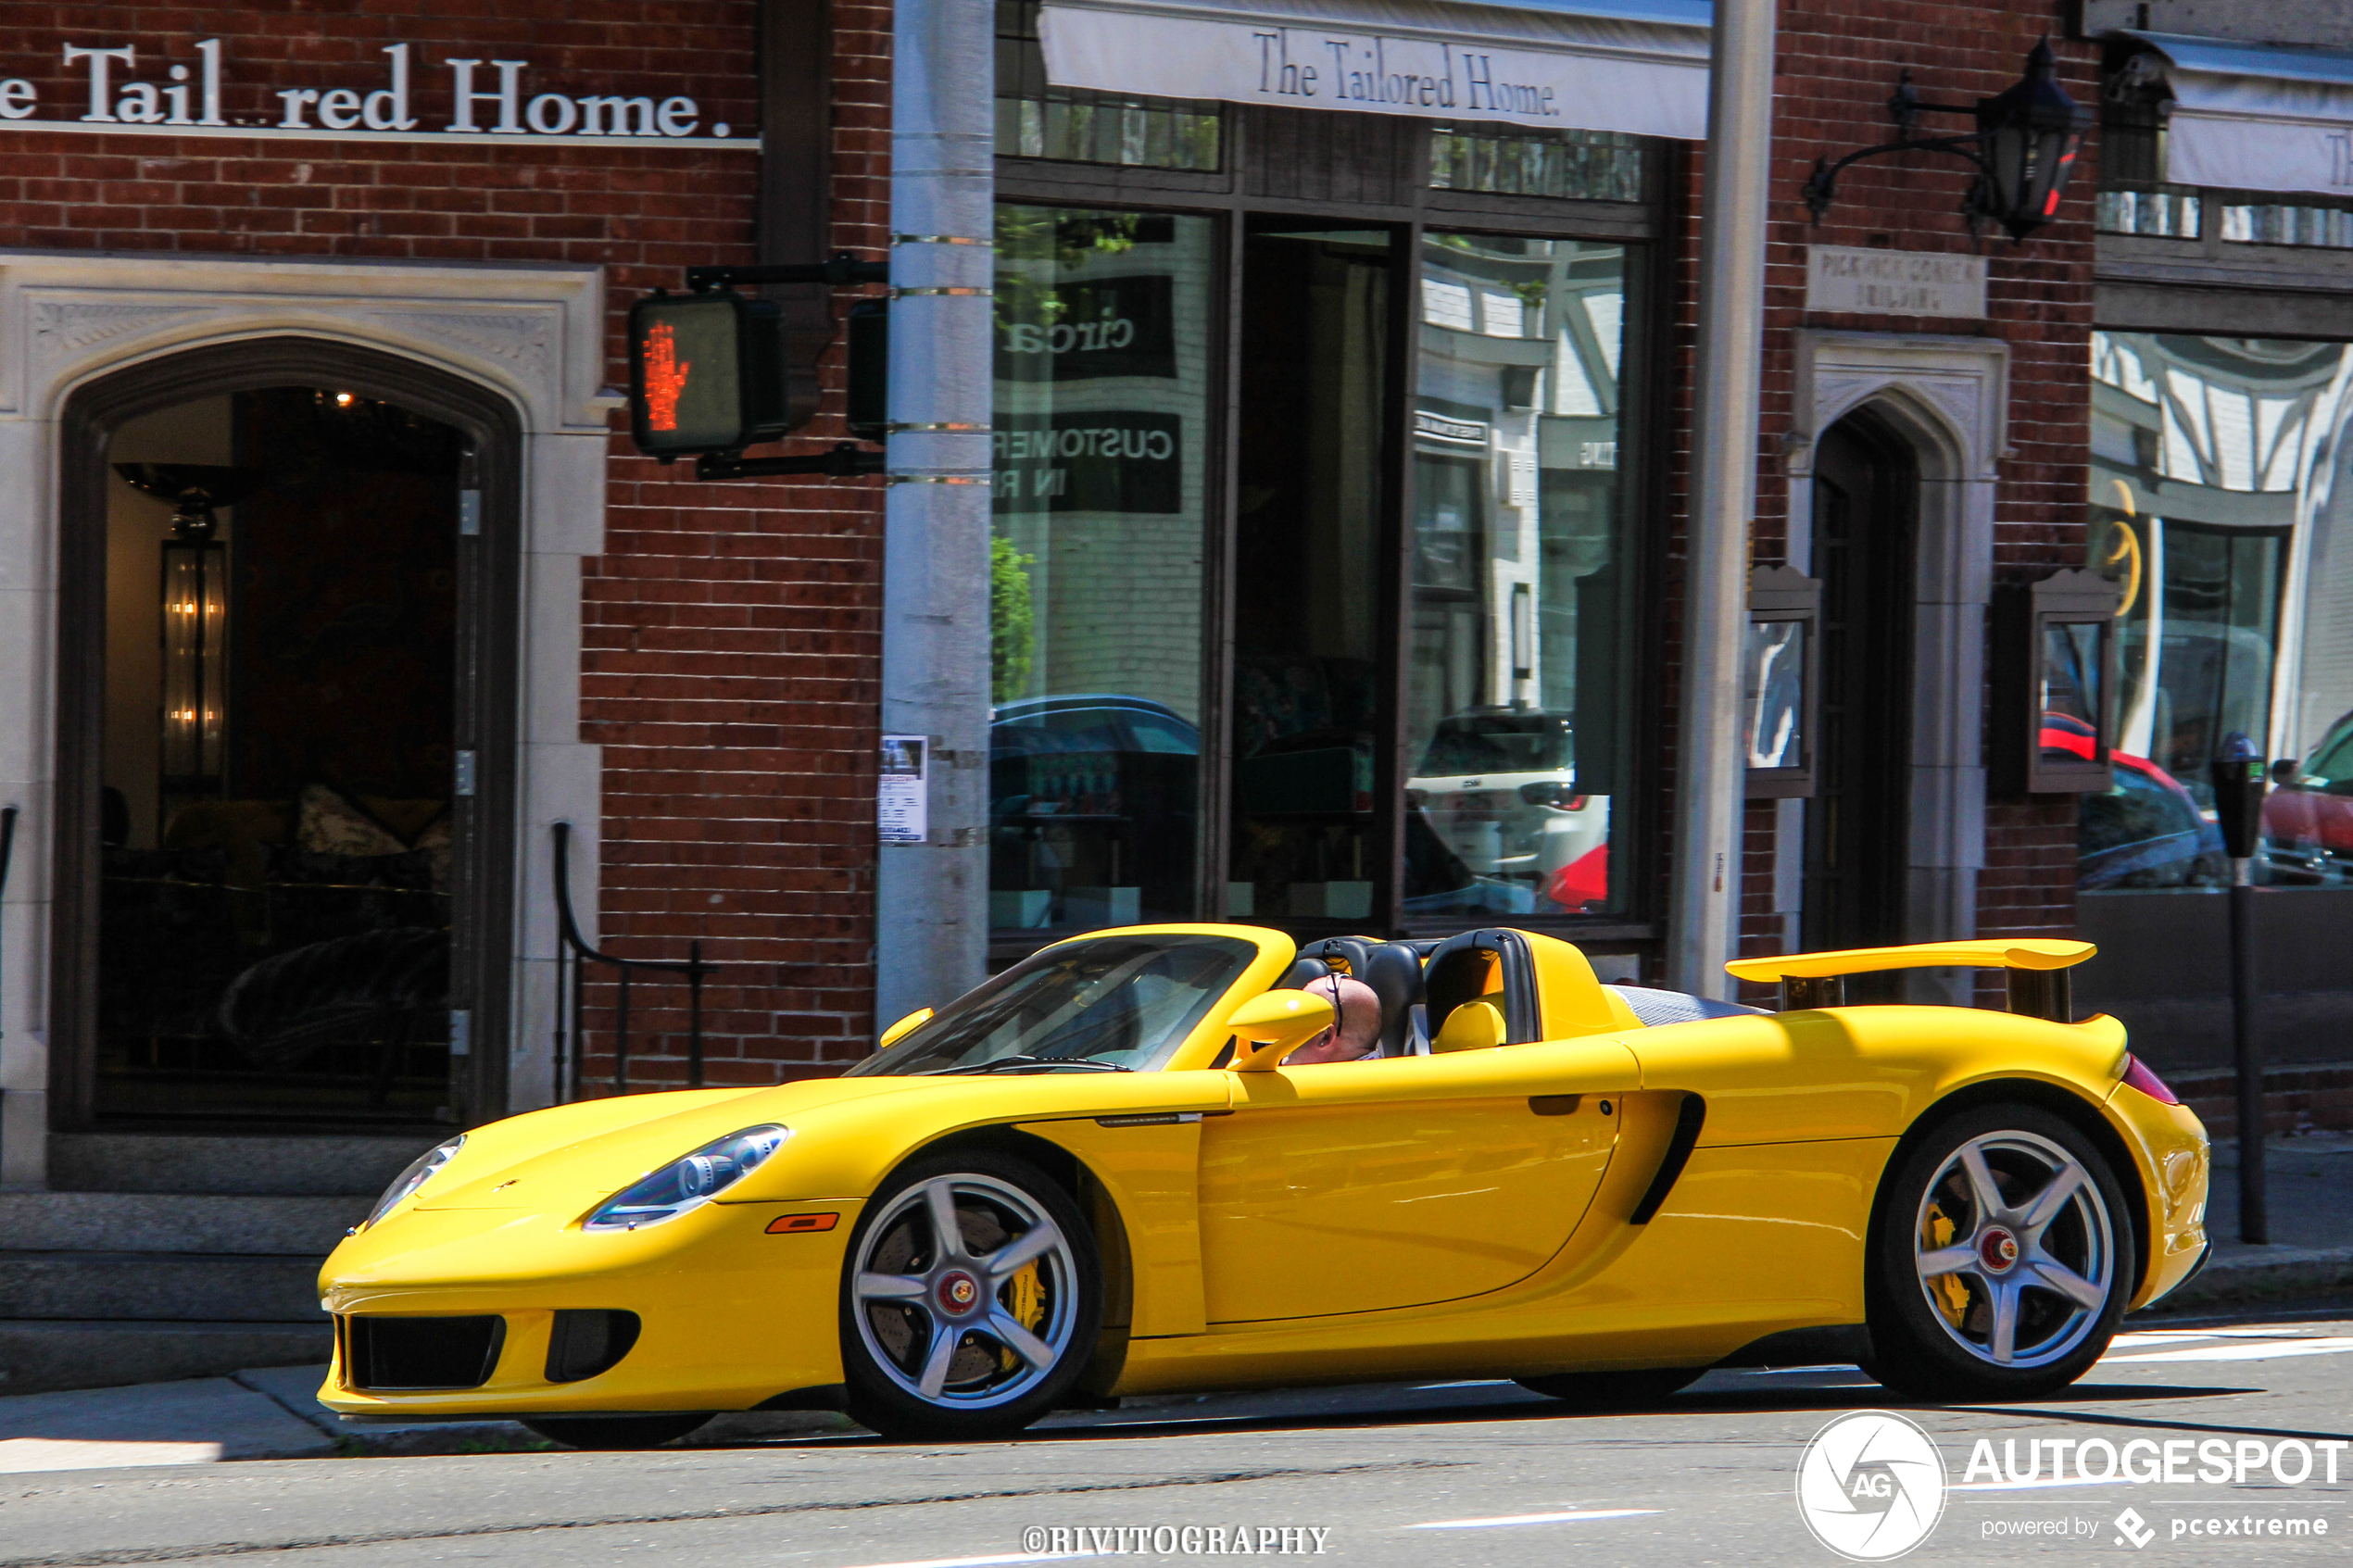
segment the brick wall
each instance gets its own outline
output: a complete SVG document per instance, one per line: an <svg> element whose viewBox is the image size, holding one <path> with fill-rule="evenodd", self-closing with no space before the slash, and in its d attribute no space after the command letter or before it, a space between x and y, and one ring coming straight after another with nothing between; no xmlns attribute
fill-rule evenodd
<svg viewBox="0 0 2353 1568"><path fill-rule="evenodd" d="M711 1081L761 1084L848 1060L871 1037L872 783L878 690L879 482L704 485L643 459L614 437L605 555L586 569L582 738L605 747L601 940L621 955L680 957L692 938L725 967L708 993ZM0 128L0 246L603 265L612 307L610 380L624 380L623 318L630 299L689 264L752 259L756 156L716 148L446 145L44 132ZM0 77L32 82L44 119L81 114L90 100L89 66L64 63L65 45L135 48L109 75L165 86L174 63L201 83L200 40L221 40L223 112L232 124L281 121L283 87L376 91L388 83L387 44L410 43L412 102L430 127L447 123L454 57L479 58L477 90L497 86L494 58L528 60L521 92L694 97L702 119L749 136L758 125L755 11L750 0L621 4L621 0L295 0L272 7L131 4L74 7L0 2ZM888 10L867 0L836 0L835 245L878 257L886 241ZM653 1081L681 1074L683 1011L661 991L638 997L638 1024L672 1037L638 1045L632 1075ZM824 442L844 436L836 404L812 433Z"/></svg>
<svg viewBox="0 0 2353 1568"><path fill-rule="evenodd" d="M1792 425L1797 327L2002 337L2011 348L2009 439L2014 454L2000 464L1994 538L1994 582L2027 582L2083 562L2096 135L2089 137L2058 219L2020 246L1995 232L1973 243L1957 208L1973 171L1957 158L1920 154L1862 162L1840 176L1837 206L1815 226L1800 195L1817 157L1835 157L1894 135L1883 106L1906 66L1923 99L1966 104L2014 83L2034 42L2051 34L2067 91L2087 108L2097 104L2096 48L2065 41L2049 7L2019 4L1931 4L1893 0L1784 0L1780 14L1755 559L1768 565L1784 558L1790 490L1779 454ZM1983 254L1989 258L1988 320L1844 316L1805 310L1806 248L1810 244ZM2072 797L1996 798L1987 808L1987 863L1980 877L1979 934L2070 934L2074 923L2075 809ZM1752 804L1744 820L1741 951L1768 954L1783 950L1780 921L1770 912L1775 824L1770 806ZM1682 246L1677 352L1687 388L1691 368L1697 224ZM1680 600L1684 546L1680 528L1669 548L1669 596ZM1931 115L1922 119L1922 135L1969 130L1967 119ZM1691 212L1698 211L1700 154L1692 154L1685 191ZM1688 451L1679 449L1674 467L1679 513L1688 473ZM1680 662L1680 619L1669 613L1668 661ZM1676 413L1679 446L1688 444L1688 393Z"/></svg>

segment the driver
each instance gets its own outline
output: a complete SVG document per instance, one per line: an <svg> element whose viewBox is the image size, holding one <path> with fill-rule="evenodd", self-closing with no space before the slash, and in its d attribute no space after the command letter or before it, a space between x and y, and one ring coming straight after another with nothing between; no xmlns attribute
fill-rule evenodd
<svg viewBox="0 0 2353 1568"><path fill-rule="evenodd" d="M1376 1057L1382 1022L1381 1005L1377 993L1363 981L1337 974L1312 982L1306 988L1313 996L1327 997L1334 1003L1337 1025L1319 1034L1285 1058L1285 1066L1360 1060Z"/></svg>

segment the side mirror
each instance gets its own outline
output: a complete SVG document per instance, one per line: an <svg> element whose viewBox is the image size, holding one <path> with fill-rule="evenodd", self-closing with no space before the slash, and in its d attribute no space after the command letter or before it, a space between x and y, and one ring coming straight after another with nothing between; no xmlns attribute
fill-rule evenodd
<svg viewBox="0 0 2353 1568"><path fill-rule="evenodd" d="M877 1043L876 1051L887 1048L933 1017L936 1010L925 1008L906 1015L882 1033Z"/></svg>
<svg viewBox="0 0 2353 1568"><path fill-rule="evenodd" d="M1331 1000L1297 990L1272 991L1241 1003L1227 1019L1227 1027L1246 1043L1246 1052L1239 1053L1231 1065L1238 1071L1270 1071L1290 1052L1334 1024L1336 1014Z"/></svg>

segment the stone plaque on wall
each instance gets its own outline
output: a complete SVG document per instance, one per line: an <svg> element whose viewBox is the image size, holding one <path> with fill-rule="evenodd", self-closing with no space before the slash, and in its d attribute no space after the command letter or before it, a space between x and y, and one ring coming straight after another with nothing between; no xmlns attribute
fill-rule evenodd
<svg viewBox="0 0 2353 1568"><path fill-rule="evenodd" d="M1811 311L1879 315L1981 319L1986 316L1986 264L1982 256L1815 245L1809 247L1806 308Z"/></svg>

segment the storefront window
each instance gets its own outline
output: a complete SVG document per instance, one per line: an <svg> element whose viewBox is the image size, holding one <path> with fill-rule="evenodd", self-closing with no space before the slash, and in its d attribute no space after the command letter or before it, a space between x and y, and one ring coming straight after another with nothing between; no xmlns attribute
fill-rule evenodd
<svg viewBox="0 0 2353 1568"><path fill-rule="evenodd" d="M1195 903L1202 640L1203 506L1212 224L1205 219L1007 205L998 208L992 561L991 926L1002 930L1074 929L1193 918Z"/></svg>
<svg viewBox="0 0 2353 1568"><path fill-rule="evenodd" d="M1576 914L1615 908L1611 822L1624 750L1617 663L1624 594L1619 545L1620 366L1626 283L1625 247L1609 244L1441 233L1426 240L1421 261L1421 319L1412 423L1415 486L1406 711L1408 750L1405 910L1414 913Z"/></svg>
<svg viewBox="0 0 2353 1568"><path fill-rule="evenodd" d="M2347 485L2345 426L2353 416L2353 353L2342 344L2095 332L2091 562L2121 588L2116 786L2082 803L2080 885L2092 891L2218 885L2230 874L2213 819L2208 764L2228 734L2245 733L2274 761L2258 879L2283 885L2343 885L2353 879L2353 489ZM2045 717L2045 745L2090 744L2064 713Z"/></svg>

